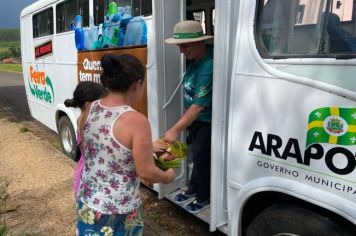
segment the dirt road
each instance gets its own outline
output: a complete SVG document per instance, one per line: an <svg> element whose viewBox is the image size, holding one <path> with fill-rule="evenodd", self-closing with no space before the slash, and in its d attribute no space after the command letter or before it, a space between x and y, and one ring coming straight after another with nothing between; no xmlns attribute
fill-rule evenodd
<svg viewBox="0 0 356 236"><path fill-rule="evenodd" d="M1 140L0 141L0 179L7 181L7 189L8 197L6 201L6 212L5 217L7 226L12 233L19 233L24 232L43 235L73 235L75 223L74 200L72 190L72 175L75 164L65 157L44 140L39 140L30 132L21 133L19 127L5 119L0 119Z"/></svg>

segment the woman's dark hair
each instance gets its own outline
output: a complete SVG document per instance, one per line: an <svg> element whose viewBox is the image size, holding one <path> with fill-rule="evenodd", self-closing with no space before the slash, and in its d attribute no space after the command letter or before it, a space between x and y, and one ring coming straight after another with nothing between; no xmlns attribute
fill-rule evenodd
<svg viewBox="0 0 356 236"><path fill-rule="evenodd" d="M105 88L101 85L97 83L89 81L83 81L85 82L80 82L75 89L73 93L73 98L71 99L65 99L64 103L66 107L76 107L82 109L84 106L86 102L92 102L99 99L105 95L107 94L107 92Z"/></svg>
<svg viewBox="0 0 356 236"><path fill-rule="evenodd" d="M102 57L101 62L101 66L103 69L101 76L101 82L105 88L115 91L120 92L124 92L128 91L132 84L136 82L144 79L145 74L145 70L143 64L135 57L131 55L127 54L118 55L112 54L107 54Z"/></svg>

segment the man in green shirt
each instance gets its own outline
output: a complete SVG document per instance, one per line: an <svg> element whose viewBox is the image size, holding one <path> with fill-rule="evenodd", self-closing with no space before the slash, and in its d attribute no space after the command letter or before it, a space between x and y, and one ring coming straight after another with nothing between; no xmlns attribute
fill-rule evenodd
<svg viewBox="0 0 356 236"><path fill-rule="evenodd" d="M166 133L164 139L169 142L173 142L182 130L188 129L190 137L192 141L193 165L193 169L189 185L188 190L176 196L174 200L178 203L184 203L197 198L185 207L190 212L195 213L208 206L210 202L210 185L211 141L211 121L212 99L213 54L213 50L203 42L213 36L204 35L200 23L196 21L184 21L177 24L174 29L173 37L165 40L166 43L175 44L179 47L181 53L183 53L188 61L188 66L183 79L184 95L184 104L185 112L180 118Z"/></svg>

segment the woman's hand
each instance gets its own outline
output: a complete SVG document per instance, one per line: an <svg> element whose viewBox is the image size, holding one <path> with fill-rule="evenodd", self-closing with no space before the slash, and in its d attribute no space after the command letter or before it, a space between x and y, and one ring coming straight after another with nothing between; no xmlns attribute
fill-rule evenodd
<svg viewBox="0 0 356 236"><path fill-rule="evenodd" d="M166 184L170 183L175 180L176 176L175 170L172 168L169 169L165 171L167 174L167 182L163 182Z"/></svg>
<svg viewBox="0 0 356 236"><path fill-rule="evenodd" d="M154 142L153 143L153 152L165 152L165 151L169 146L170 145L166 142L162 140L158 140Z"/></svg>

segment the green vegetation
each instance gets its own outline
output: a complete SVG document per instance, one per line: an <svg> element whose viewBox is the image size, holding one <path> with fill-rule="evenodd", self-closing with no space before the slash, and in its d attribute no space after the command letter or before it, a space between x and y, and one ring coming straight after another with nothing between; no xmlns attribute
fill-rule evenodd
<svg viewBox="0 0 356 236"><path fill-rule="evenodd" d="M20 30L18 29L0 29L0 42L19 42L20 40Z"/></svg>
<svg viewBox="0 0 356 236"><path fill-rule="evenodd" d="M17 43L12 43L11 46L7 47L0 47L0 60L2 60L10 57L17 58L21 58L21 52L20 45L15 44Z"/></svg>
<svg viewBox="0 0 356 236"><path fill-rule="evenodd" d="M20 64L1 64L0 62L0 70L5 71L20 72L22 72L22 65Z"/></svg>
<svg viewBox="0 0 356 236"><path fill-rule="evenodd" d="M8 50L8 47L0 47L0 53L4 52Z"/></svg>
<svg viewBox="0 0 356 236"><path fill-rule="evenodd" d="M0 41L0 48L8 48L13 45L20 46L20 41L12 41L8 42L4 41ZM0 30L0 35L1 33L1 28Z"/></svg>
<svg viewBox="0 0 356 236"><path fill-rule="evenodd" d="M0 40L0 55L4 52L9 51L10 48L18 48L19 51L20 47L20 41L8 42L1 42ZM1 35L1 31L0 29L0 33Z"/></svg>
<svg viewBox="0 0 356 236"><path fill-rule="evenodd" d="M6 227L5 223L1 223L0 221L0 236L5 236L6 234Z"/></svg>
<svg viewBox="0 0 356 236"><path fill-rule="evenodd" d="M18 29L0 29L0 60L11 57L16 58L21 58L20 41L20 33Z"/></svg>
<svg viewBox="0 0 356 236"><path fill-rule="evenodd" d="M9 53L8 48L2 48L2 52L0 54L0 60L1 60L11 57L10 52Z"/></svg>
<svg viewBox="0 0 356 236"><path fill-rule="evenodd" d="M20 128L20 132L23 133L28 132L31 130L25 126L24 126Z"/></svg>
<svg viewBox="0 0 356 236"><path fill-rule="evenodd" d="M6 224L4 217L2 217L2 214L5 212L6 208L5 201L7 197L6 189L7 185L7 181L2 179L0 179L0 236L5 236L6 234L7 229Z"/></svg>

